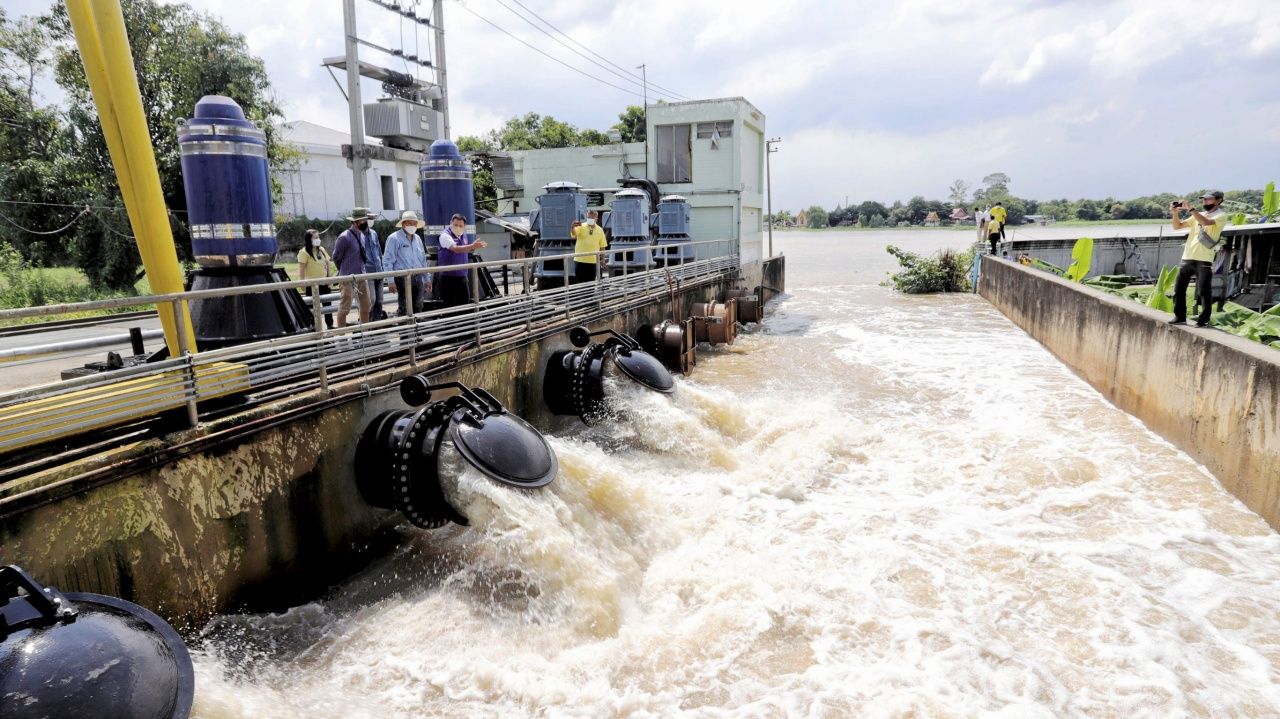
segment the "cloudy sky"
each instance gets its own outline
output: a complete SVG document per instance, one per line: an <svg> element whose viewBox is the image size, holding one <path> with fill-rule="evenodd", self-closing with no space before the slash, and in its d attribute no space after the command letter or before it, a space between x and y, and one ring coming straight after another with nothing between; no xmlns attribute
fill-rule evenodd
<svg viewBox="0 0 1280 719"><path fill-rule="evenodd" d="M878 3L810 0L622 0L615 2L549 0L447 0L444 6L454 135L484 132L512 115L534 111L587 127L606 128L627 104L639 104L640 86L570 51L537 29L537 16L623 69L647 63L649 81L688 98L743 96L766 114L769 135L783 138L773 162L775 208L924 196L942 198L957 177L976 185L989 172L1006 172L1016 195L1035 198L1127 196L1212 186L1227 189L1257 187L1280 178L1280 12L1263 0L1200 2L1137 0L902 0ZM319 60L343 52L341 0L190 0L191 5L220 17L264 59L289 119L305 119L345 131L347 112L342 97ZM360 35L381 45L415 47L412 27L366 0L357 0ZM617 89L573 71L500 32L495 25L583 72L629 89ZM47 8L47 0L6 0L11 17ZM395 68L400 61L368 53L365 58ZM368 81L363 95L375 98L377 85ZM425 56L428 38L424 31L416 41Z"/></svg>

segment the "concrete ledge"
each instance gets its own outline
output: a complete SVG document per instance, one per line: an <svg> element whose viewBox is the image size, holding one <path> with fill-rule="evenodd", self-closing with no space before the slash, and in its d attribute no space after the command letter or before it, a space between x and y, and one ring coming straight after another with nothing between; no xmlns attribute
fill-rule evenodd
<svg viewBox="0 0 1280 719"><path fill-rule="evenodd" d="M1275 528L1280 526L1280 351L1216 330L1166 324L1170 316L1125 299L1010 262L983 257L978 292L1114 403L1205 465L1226 488Z"/></svg>

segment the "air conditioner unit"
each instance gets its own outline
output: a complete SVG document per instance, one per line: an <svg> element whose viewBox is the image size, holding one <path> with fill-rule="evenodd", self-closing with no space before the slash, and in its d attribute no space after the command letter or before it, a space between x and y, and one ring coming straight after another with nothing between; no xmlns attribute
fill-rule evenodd
<svg viewBox="0 0 1280 719"><path fill-rule="evenodd" d="M370 103L363 106L366 135L382 139L388 146L424 150L435 140L442 138L443 124L443 114L427 105L399 98L384 98L375 103Z"/></svg>

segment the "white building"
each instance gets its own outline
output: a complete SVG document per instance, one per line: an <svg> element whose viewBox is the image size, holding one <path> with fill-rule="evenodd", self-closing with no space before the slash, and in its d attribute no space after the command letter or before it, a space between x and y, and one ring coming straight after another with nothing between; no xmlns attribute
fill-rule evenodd
<svg viewBox="0 0 1280 719"><path fill-rule="evenodd" d="M764 144L765 116L746 100L741 97L649 105L647 125L648 143L622 143L600 146L510 152L510 168L495 162L495 183L500 191L499 214L532 212L544 185L566 179L587 188L617 187L619 178L646 177L656 181L662 194L678 194L687 198L691 207L690 234L693 240L731 239L737 242L744 271L750 279L759 277L763 248L763 211L765 187Z"/></svg>
<svg viewBox="0 0 1280 719"><path fill-rule="evenodd" d="M275 209L278 216L334 219L349 213L355 203L352 174L348 161L343 155L343 146L351 144L349 133L324 127L307 121L295 121L283 124L282 138L299 149L303 156L297 171L276 173L276 178L283 188L283 200ZM382 147L376 138L366 138L376 155L365 175L367 197L371 209L389 219L397 217L401 210L410 209L421 212L421 203L418 198L418 169L421 153Z"/></svg>

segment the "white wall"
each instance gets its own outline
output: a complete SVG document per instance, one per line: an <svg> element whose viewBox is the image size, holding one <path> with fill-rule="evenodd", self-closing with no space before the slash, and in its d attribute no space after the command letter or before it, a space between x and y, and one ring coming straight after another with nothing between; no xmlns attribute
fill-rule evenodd
<svg viewBox="0 0 1280 719"><path fill-rule="evenodd" d="M276 215L291 216L302 216L319 219L333 219L348 214L355 204L352 172L339 148L313 145L300 145L304 156L297 172L276 174L283 189L283 199L275 209ZM368 203L372 210L389 218L398 217L400 211L407 209L422 213L421 199L416 189L418 182L418 163L410 160L373 160L371 167L365 171L365 181ZM391 177L392 197L384 203L381 179L383 175ZM403 182L403 202L398 194L396 180Z"/></svg>

